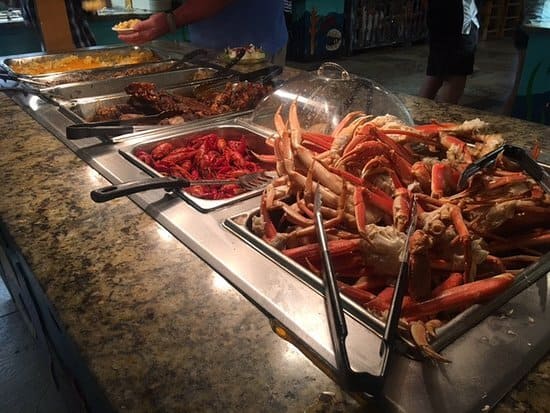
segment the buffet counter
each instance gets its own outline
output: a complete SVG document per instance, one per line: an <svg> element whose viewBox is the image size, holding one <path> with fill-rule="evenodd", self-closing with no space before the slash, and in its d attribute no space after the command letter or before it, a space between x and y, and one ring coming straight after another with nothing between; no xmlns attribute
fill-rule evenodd
<svg viewBox="0 0 550 413"><path fill-rule="evenodd" d="M0 162L2 193L0 200L3 247L19 263L11 274L5 269L3 275L11 291L21 289L31 297L13 297L39 344L48 349L53 361L52 375L58 388L66 394L72 410L150 412L209 411L316 411L330 404L337 411L357 411L365 407L343 393L329 377L292 345L273 333L268 317L235 289L221 276L129 199L123 198L104 204L95 204L90 198L90 191L109 183L3 93L0 97L0 116L2 120ZM550 162L549 127L453 106L439 105L417 97L401 96L416 122L422 123L430 120L457 121L479 117L489 122L516 144L528 147L537 139L542 143L542 161ZM545 412L550 402L550 360L547 355L497 408L496 412L518 411ZM33 302L36 308L23 304Z"/></svg>

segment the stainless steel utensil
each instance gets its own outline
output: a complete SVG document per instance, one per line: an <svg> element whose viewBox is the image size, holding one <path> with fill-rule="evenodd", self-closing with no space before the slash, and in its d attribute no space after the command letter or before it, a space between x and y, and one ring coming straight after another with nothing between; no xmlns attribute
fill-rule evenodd
<svg viewBox="0 0 550 413"><path fill-rule="evenodd" d="M73 124L66 127L66 139L73 140L93 137L102 138L110 138L116 136L135 132L152 128L159 127L158 123L163 119L167 118L176 114L175 112L164 111L157 114L139 116L134 118L118 120L94 122L90 122L79 124Z"/></svg>
<svg viewBox="0 0 550 413"><path fill-rule="evenodd" d="M67 139L72 140L82 139L94 137L101 138L110 138L116 136L134 133L142 130L150 128L154 126L148 126L126 125L122 124L114 125L98 125L94 126L87 124L74 124L76 125L71 125L66 128L66 135Z"/></svg>
<svg viewBox="0 0 550 413"><path fill-rule="evenodd" d="M222 81L224 85L227 81L229 81L232 74L231 68L239 62L243 57L245 55L246 49L243 49L238 52L235 58L234 58L226 64L218 71L216 75L216 79L211 82L206 82L200 85L194 89L194 93L196 97L203 97L209 93L211 89L219 86L220 82L219 78L224 78ZM235 80L238 80L238 76L235 76Z"/></svg>
<svg viewBox="0 0 550 413"><path fill-rule="evenodd" d="M152 178L144 180L127 182L116 185L112 185L94 190L90 194L92 199L96 202L103 202L124 196L148 190L162 188L168 190L183 188L198 185L216 185L237 184L248 191L259 189L267 185L273 179L265 172L258 172L239 176L240 177L234 179L212 180L188 180L184 178L163 177L159 178Z"/></svg>
<svg viewBox="0 0 550 413"><path fill-rule="evenodd" d="M333 272L321 211L321 198L319 185L317 185L314 201L314 217L315 227L321 251L325 294L325 306L334 350L338 376L340 383L346 390L354 392L363 392L375 397L381 393L384 385L386 371L394 342L398 337L397 333L398 323L400 317L403 297L405 293L409 268L408 264L409 256L409 240L416 227L416 199L414 198L411 207L407 240L400 258L401 264L391 305L380 348L379 354L382 359L380 371L376 373L358 372L352 370L350 365L345 343L348 333L337 282Z"/></svg>
<svg viewBox="0 0 550 413"><path fill-rule="evenodd" d="M2 80L6 82L10 81L15 82L18 84L22 83L26 83L39 87L46 87L47 85L43 82L42 82L38 80L31 79L33 78L20 77L16 75L7 73L0 73L0 80Z"/></svg>
<svg viewBox="0 0 550 413"><path fill-rule="evenodd" d="M521 168L536 181L537 181L546 192L550 194L550 174L546 171L522 148L508 144L504 144L468 166L462 173L457 186L460 191L467 187L468 181L472 176L494 164L500 154L518 163Z"/></svg>
<svg viewBox="0 0 550 413"><path fill-rule="evenodd" d="M178 58L178 63L176 64L172 70L176 70L187 67L187 66L191 61L199 56L206 56L209 52L205 49L203 49L199 48L184 54L179 60Z"/></svg>

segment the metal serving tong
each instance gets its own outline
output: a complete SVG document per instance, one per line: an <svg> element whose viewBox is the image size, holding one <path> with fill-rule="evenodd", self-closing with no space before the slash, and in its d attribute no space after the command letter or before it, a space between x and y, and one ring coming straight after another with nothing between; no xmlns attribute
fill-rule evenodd
<svg viewBox="0 0 550 413"><path fill-rule="evenodd" d="M322 254L323 275L325 290L325 304L334 351L339 382L345 390L353 392L363 392L373 397L378 396L382 391L389 359L393 344L397 337L397 329L400 316L403 298L407 287L407 279L409 268L408 262L409 256L409 240L416 227L416 198L413 198L409 228L407 232L407 239L400 258L401 264L393 297L379 352L382 359L381 369L377 375L365 372L356 372L351 369L345 343L348 333L340 296L330 257L321 211L321 198L319 184L316 190L314 202L314 216L315 226Z"/></svg>
<svg viewBox="0 0 550 413"><path fill-rule="evenodd" d="M179 58L177 64L170 70L178 70L178 69L187 67L188 63L199 56L206 56L209 52L205 49L199 48L186 53Z"/></svg>
<svg viewBox="0 0 550 413"><path fill-rule="evenodd" d="M190 180L183 178L164 177L152 178L143 180L126 182L116 185L112 185L94 190L90 193L92 200L99 203L140 192L155 189L164 189L169 190L182 188L199 185L218 185L237 184L244 189L249 191L263 188L270 183L273 178L264 171L242 175L234 179L212 180Z"/></svg>
<svg viewBox="0 0 550 413"><path fill-rule="evenodd" d="M0 80L2 80L5 82L11 81L16 83L19 84L30 84L34 85L38 87L47 87L47 84L38 80L32 79L28 77L19 77L15 75L8 73L0 73Z"/></svg>
<svg viewBox="0 0 550 413"><path fill-rule="evenodd" d="M212 89L233 79L238 81L238 77L231 69L245 56L246 49L239 50L239 51L235 57L221 67L216 74L216 76L210 81L206 81L202 83L195 88L193 92L195 97L201 98L204 97L210 93Z"/></svg>
<svg viewBox="0 0 550 413"><path fill-rule="evenodd" d="M100 138L109 138L120 135L142 131L148 129L161 127L158 123L163 119L176 115L168 111L164 111L159 113L151 115L145 115L128 119L84 123L78 124L73 124L66 127L66 138L72 140L95 137Z"/></svg>
<svg viewBox="0 0 550 413"><path fill-rule="evenodd" d="M550 174L541 166L522 148L508 144L504 144L468 166L461 175L458 184L458 189L462 190L466 188L469 180L473 175L494 164L501 153L506 157L518 163L521 168L529 175L548 193L550 193Z"/></svg>
<svg viewBox="0 0 550 413"><path fill-rule="evenodd" d="M34 95L55 104L55 96L42 90L48 86L44 83L26 77L22 78L6 73L0 73L0 80L6 82L6 85L0 83L0 92L14 92L23 94L25 96ZM13 82L13 84L8 86L7 82Z"/></svg>

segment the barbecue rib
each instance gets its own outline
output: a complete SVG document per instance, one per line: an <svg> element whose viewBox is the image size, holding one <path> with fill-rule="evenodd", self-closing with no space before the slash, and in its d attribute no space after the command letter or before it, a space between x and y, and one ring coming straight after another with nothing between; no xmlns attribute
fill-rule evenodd
<svg viewBox="0 0 550 413"><path fill-rule="evenodd" d="M166 124L182 123L186 121L230 112L248 110L256 106L259 101L272 90L269 86L247 82L227 83L224 90L213 92L202 98L189 97L177 95L158 89L154 83L142 82L134 82L125 87L125 92L130 96L127 103L98 108L93 121L117 120L130 114L143 115L166 113L175 118L164 119L161 123Z"/></svg>

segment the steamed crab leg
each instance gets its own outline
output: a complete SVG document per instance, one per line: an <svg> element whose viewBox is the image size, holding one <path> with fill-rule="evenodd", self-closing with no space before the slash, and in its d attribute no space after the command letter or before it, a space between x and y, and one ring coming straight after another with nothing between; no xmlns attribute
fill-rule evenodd
<svg viewBox="0 0 550 413"><path fill-rule="evenodd" d="M319 245L313 242L312 195L319 187L324 201L321 210L341 292L382 318L388 310L394 282L399 270L398 259L405 243L412 194L418 199L418 220L409 243L409 290L403 301L402 323L409 323L410 333L423 353L439 361L447 361L429 348L430 331L470 305L490 300L510 286L520 268L537 259L549 242L550 199L535 182L509 163L497 161L493 167L471 178L466 189L458 191L457 186L460 175L467 166L503 140L498 134L483 135L479 132L487 125L479 119L457 124L434 123L417 127L408 126L390 115L374 117L361 112L353 112L344 117L331 134L304 131L299 122L297 103L292 101L285 121L280 108L274 118L279 137L273 141L278 173L285 178L284 195L266 187L261 203L261 213L268 237L285 255L320 275ZM504 229L508 227L518 231L517 240L527 243L511 243Z"/></svg>
<svg viewBox="0 0 550 413"><path fill-rule="evenodd" d="M514 274L508 273L504 273L493 277L457 286L444 291L440 294L425 301L408 305L403 308L402 317L413 320L434 316L441 312L461 309L490 299L501 293L511 285L515 278Z"/></svg>

